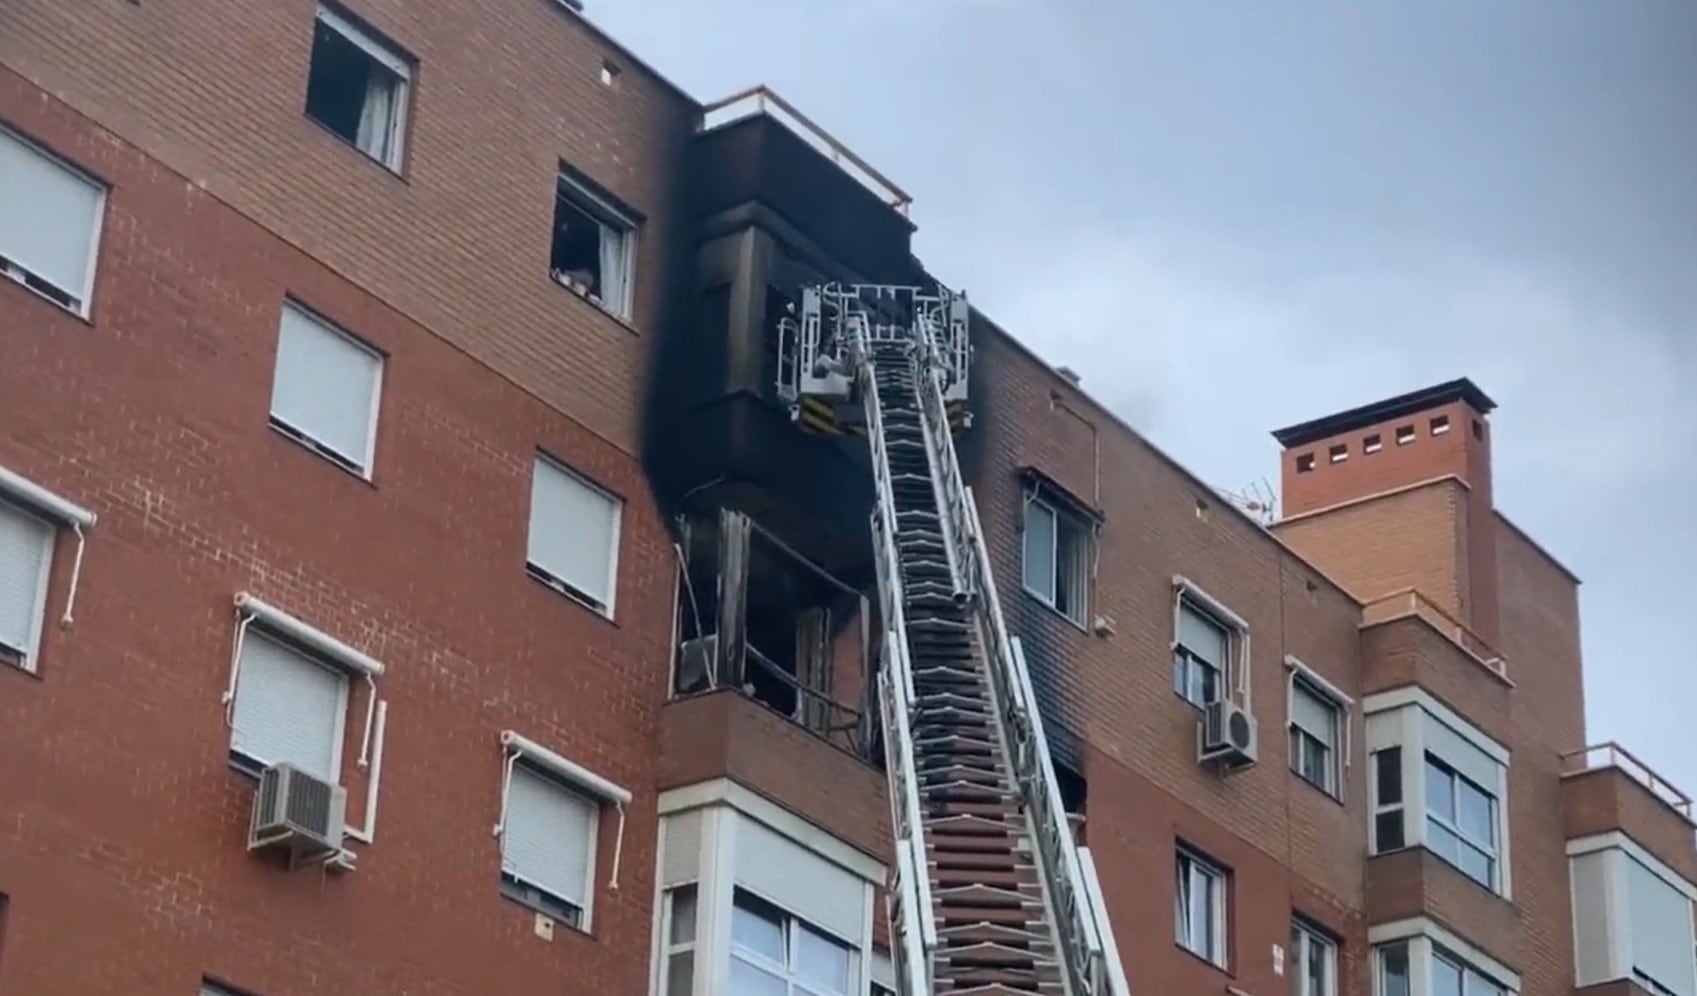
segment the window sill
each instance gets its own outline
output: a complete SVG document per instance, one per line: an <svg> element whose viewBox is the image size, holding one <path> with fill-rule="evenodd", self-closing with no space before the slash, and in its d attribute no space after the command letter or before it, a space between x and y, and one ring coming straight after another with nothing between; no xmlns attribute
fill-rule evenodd
<svg viewBox="0 0 1697 996"><path fill-rule="evenodd" d="M640 331L632 322L630 318L621 315L603 303L599 298L572 286L558 275L550 273L550 281L558 287L568 292L573 297L587 304L599 314L615 323L625 331L633 335L641 335Z"/></svg>
<svg viewBox="0 0 1697 996"><path fill-rule="evenodd" d="M1208 704L1204 703L1197 703L1175 689L1173 692L1174 697L1178 699L1198 714L1205 714Z"/></svg>
<svg viewBox="0 0 1697 996"><path fill-rule="evenodd" d="M303 117L317 129L332 138L340 145L353 151L364 161L379 169L390 178L410 186L410 182L403 169L398 169L375 157L341 134L310 115L303 113ZM403 168L405 158L403 153Z"/></svg>
<svg viewBox="0 0 1697 996"><path fill-rule="evenodd" d="M579 607L605 622L616 627L617 623L608 607L600 605L587 596L583 595L564 582L527 561L525 572L529 578L555 595Z"/></svg>
<svg viewBox="0 0 1697 996"><path fill-rule="evenodd" d="M1085 623L1074 618L1053 604L1051 600L1022 583L1021 591L1029 598L1063 620L1071 626L1088 635L1090 631Z"/></svg>
<svg viewBox="0 0 1697 996"><path fill-rule="evenodd" d="M591 930L562 917L559 910L550 908L546 903L534 900L510 882L503 878L498 891L502 899L533 914L546 917L557 926L585 939L594 941L595 935ZM584 920L588 919L586 910Z"/></svg>
<svg viewBox="0 0 1697 996"><path fill-rule="evenodd" d="M274 432L347 475L375 489L375 483L367 471L363 471L348 463L338 455L333 455L328 449L306 434L273 416L268 416L268 424Z"/></svg>

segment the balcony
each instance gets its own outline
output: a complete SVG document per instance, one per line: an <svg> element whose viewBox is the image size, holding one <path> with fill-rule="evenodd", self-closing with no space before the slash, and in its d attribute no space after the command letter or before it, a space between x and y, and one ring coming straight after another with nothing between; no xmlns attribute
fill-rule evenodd
<svg viewBox="0 0 1697 996"><path fill-rule="evenodd" d="M1608 742L1563 755L1562 796L1565 835L1571 840L1619 830L1688 880L1697 883L1697 836L1694 832L1692 799L1620 745Z"/></svg>
<svg viewBox="0 0 1697 996"><path fill-rule="evenodd" d="M1510 695L1513 688L1507 661L1484 640L1419 591L1407 589L1366 604L1360 625L1364 657L1364 692L1371 693L1409 685L1420 685L1464 714L1471 722L1498 739L1507 739L1510 729Z"/></svg>
<svg viewBox="0 0 1697 996"><path fill-rule="evenodd" d="M1418 917L1429 917L1442 922L1504 964L1519 970L1523 962L1521 912L1517 905L1479 885L1442 858L1419 846L1370 857L1368 862L1366 912L1369 925L1387 924Z"/></svg>

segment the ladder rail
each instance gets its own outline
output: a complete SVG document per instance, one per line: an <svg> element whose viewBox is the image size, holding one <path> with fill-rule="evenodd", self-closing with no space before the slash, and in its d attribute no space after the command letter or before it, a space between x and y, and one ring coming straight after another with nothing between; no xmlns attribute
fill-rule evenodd
<svg viewBox="0 0 1697 996"><path fill-rule="evenodd" d="M892 479L867 327L861 322L856 326L855 360L863 391L877 500L871 520L886 642L884 681L886 766L891 785L892 827L898 839L898 873L902 975L910 990L907 996L930 996L938 941L927 865L923 814L918 791L917 766L910 722L915 693L909 656L900 559L894 536L897 520Z"/></svg>

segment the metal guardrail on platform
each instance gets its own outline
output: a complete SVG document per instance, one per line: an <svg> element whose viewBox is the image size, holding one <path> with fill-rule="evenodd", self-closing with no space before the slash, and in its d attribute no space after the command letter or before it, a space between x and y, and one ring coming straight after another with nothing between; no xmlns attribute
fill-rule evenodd
<svg viewBox="0 0 1697 996"><path fill-rule="evenodd" d="M1647 764L1613 740L1562 754L1563 775L1572 775L1611 768L1619 770L1645 788L1658 799L1689 821L1693 821L1693 800L1671 782L1661 776Z"/></svg>
<svg viewBox="0 0 1697 996"><path fill-rule="evenodd" d="M1505 681L1509 681L1508 662L1499 652L1463 622L1418 590L1410 588L1399 591L1367 603L1362 609L1362 627L1373 626L1405 618L1419 618L1452 642L1482 666Z"/></svg>

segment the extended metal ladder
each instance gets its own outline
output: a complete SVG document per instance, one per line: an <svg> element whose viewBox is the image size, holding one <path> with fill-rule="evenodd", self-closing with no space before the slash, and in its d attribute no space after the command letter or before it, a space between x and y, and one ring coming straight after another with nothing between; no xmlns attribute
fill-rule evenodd
<svg viewBox="0 0 1697 996"><path fill-rule="evenodd" d="M1005 627L972 494L961 478L946 405L964 399L970 352L964 297L909 288L830 285L805 291L801 319L785 325L789 363L779 362L790 398L860 407L877 484L872 527L885 638L880 676L886 753L897 852L889 891L897 980L904 996L1050 994L1069 996L1129 996L1088 851L1075 845L1064 813L1021 649Z"/></svg>

